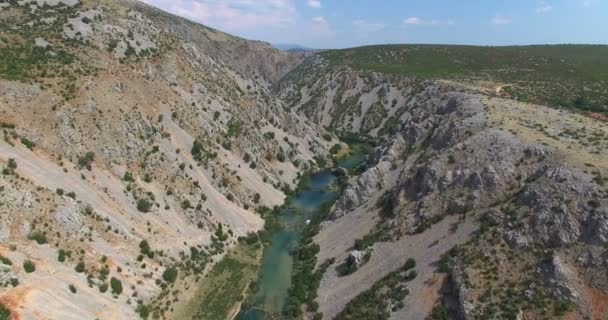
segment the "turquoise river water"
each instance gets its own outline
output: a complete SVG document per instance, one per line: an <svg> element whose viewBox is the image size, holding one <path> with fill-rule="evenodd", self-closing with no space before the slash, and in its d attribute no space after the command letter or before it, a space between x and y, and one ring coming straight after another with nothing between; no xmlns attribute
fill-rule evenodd
<svg viewBox="0 0 608 320"><path fill-rule="evenodd" d="M325 170L311 175L309 187L304 191L298 192L283 208L279 220L280 228L273 236L271 244L265 249L256 290L252 297L250 297L248 305L243 309L237 318L239 320L265 320L272 319L281 313L291 283L293 260L291 253L297 248L302 232L306 226L307 221L317 214L324 203L336 200L340 193L333 187L337 177L331 170ZM356 168L365 160L367 147L355 145L352 154L339 162L339 166L348 169Z"/></svg>

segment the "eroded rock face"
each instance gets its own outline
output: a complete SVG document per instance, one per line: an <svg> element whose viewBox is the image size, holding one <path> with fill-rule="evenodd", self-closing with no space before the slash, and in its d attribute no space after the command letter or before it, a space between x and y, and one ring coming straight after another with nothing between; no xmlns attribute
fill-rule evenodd
<svg viewBox="0 0 608 320"><path fill-rule="evenodd" d="M606 192L602 186L606 173L604 160L598 168L589 159L596 159L601 143L583 150L585 157L577 158L563 150L575 147L561 144L568 134L588 131L584 126L573 126L572 116L562 112L554 117L555 123L543 123L543 119L550 111L543 109L537 112L537 118L529 118L530 108L544 108L510 101L495 101L477 93L469 93L444 83L416 82L411 79L343 68L333 68L329 74L320 71L330 67L321 57L304 64L281 83L279 93L296 111L335 130L379 137L382 143L369 158L366 172L354 181L334 206L330 218L340 224L354 212L358 217L363 209L381 216L374 232L394 240L407 235L432 232L432 225L450 215L458 215L463 220L472 219L480 224L480 232L471 236L475 243L464 246L469 255L455 259L451 274L456 286L459 313L466 319L480 317L484 311L481 295L487 287L479 284L469 287L466 283L484 278L480 273L492 272L466 265L468 258L481 255L481 265L487 263L496 269L498 281L521 279L534 282L542 275L547 281L532 284L524 290L529 299L537 299L545 287L554 301L573 301L580 307L579 314L589 314L589 297L577 298L580 293L574 283L607 288L608 281L600 269L606 264L601 246L606 245L608 231ZM527 309L515 310L513 315L520 319L533 318L537 315ZM502 275L510 269L518 268L518 264L527 264L528 268L519 275ZM592 125L590 131L594 137L606 136L602 126ZM544 265L544 258L552 252L551 263ZM586 267L584 271L572 265L571 260ZM567 250L577 247L577 256ZM509 114L512 108L517 109L518 114ZM386 121L376 121L382 116ZM585 274L585 279L576 278Z"/></svg>

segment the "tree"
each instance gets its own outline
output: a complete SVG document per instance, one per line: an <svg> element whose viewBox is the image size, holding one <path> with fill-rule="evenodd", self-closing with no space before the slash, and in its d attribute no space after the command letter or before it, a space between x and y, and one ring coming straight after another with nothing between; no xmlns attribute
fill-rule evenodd
<svg viewBox="0 0 608 320"><path fill-rule="evenodd" d="M78 273L83 273L85 270L85 263L82 261L81 261L76 265L75 270Z"/></svg>
<svg viewBox="0 0 608 320"><path fill-rule="evenodd" d="M95 156L94 152L90 151L86 153L85 154L85 155L81 157L79 157L78 162L80 168L87 168L90 172L91 168L91 164L94 160Z"/></svg>
<svg viewBox="0 0 608 320"><path fill-rule="evenodd" d="M32 261L28 260L26 260L23 262L23 266L24 270L28 273L31 273L35 271L36 269L35 265Z"/></svg>
<svg viewBox="0 0 608 320"><path fill-rule="evenodd" d="M178 272L176 268L174 267L168 267L163 273L162 277L165 281L169 283L173 283L176 281L178 274Z"/></svg>
<svg viewBox="0 0 608 320"><path fill-rule="evenodd" d="M152 203L146 199L142 198L138 200L137 204L137 208L139 212L145 213L149 212L152 206Z"/></svg>
<svg viewBox="0 0 608 320"><path fill-rule="evenodd" d="M110 281L110 285L112 289L112 292L117 295L120 295L122 292L123 291L122 282L114 277L112 277Z"/></svg>

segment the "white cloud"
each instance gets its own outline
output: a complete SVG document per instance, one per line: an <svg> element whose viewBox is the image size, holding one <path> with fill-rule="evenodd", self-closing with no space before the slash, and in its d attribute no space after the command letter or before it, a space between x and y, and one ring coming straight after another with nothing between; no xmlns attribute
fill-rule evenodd
<svg viewBox="0 0 608 320"><path fill-rule="evenodd" d="M321 0L308 0L308 6L312 7L313 8L321 8Z"/></svg>
<svg viewBox="0 0 608 320"><path fill-rule="evenodd" d="M434 26L439 25L454 25L454 21L452 20L427 20L417 17L411 17L404 19L402 23L405 25L430 25Z"/></svg>
<svg viewBox="0 0 608 320"><path fill-rule="evenodd" d="M386 24L382 23L368 22L362 19L359 19L352 21L352 24L360 30L363 31L369 31L367 32L378 31L384 29L386 26Z"/></svg>
<svg viewBox="0 0 608 320"><path fill-rule="evenodd" d="M548 4L545 4L536 9L537 14L538 13L545 13L549 12L553 10L553 6L552 6Z"/></svg>
<svg viewBox="0 0 608 320"><path fill-rule="evenodd" d="M314 22L326 24L327 22L325 18L321 16L316 16L318 17L313 17L312 19Z"/></svg>
<svg viewBox="0 0 608 320"><path fill-rule="evenodd" d="M142 0L142 1L167 11L201 23L221 29L232 30L245 30L257 27L284 27L293 23L295 19L296 13L295 6L292 0Z"/></svg>
<svg viewBox="0 0 608 320"><path fill-rule="evenodd" d="M413 25L418 25L422 24L422 20L420 18L416 17L409 17L403 21L404 24Z"/></svg>
<svg viewBox="0 0 608 320"><path fill-rule="evenodd" d="M492 19L492 23L496 25L507 25L512 23L512 20L508 18L500 17L496 16L498 17L496 17Z"/></svg>

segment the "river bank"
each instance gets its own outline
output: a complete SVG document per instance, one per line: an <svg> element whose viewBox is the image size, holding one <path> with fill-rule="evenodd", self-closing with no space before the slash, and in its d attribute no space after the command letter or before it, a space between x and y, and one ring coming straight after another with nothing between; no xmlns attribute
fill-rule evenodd
<svg viewBox="0 0 608 320"><path fill-rule="evenodd" d="M255 320L275 319L282 315L297 313L301 306L314 300L318 283L310 277L320 279L323 270L315 270L317 249L309 248L313 236L317 233L320 222L325 218L334 202L339 197L346 182L343 170L337 170L338 167L350 170L360 165L366 158L369 146L353 144L347 148L348 152L335 159L337 166L333 169L325 169L315 173L302 175L298 188L288 196L283 206L274 209L262 208L258 211L266 219L265 228L258 233L239 239L239 243L219 262L215 265L196 290L191 301L181 313L184 319L198 318L203 319L222 319ZM307 283L317 283L310 288Z"/></svg>

